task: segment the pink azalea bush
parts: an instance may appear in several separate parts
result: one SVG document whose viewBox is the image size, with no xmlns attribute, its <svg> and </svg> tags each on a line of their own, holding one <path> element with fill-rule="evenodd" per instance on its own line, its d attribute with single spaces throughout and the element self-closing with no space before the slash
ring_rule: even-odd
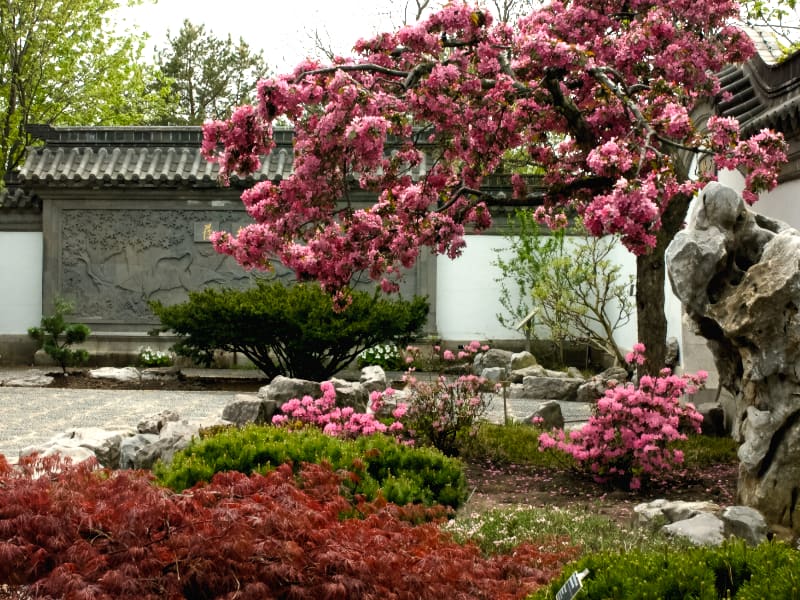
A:
<svg viewBox="0 0 800 600">
<path fill-rule="evenodd" d="M 351 407 L 336 407 L 336 392 L 332 382 L 327 381 L 320 384 L 323 396 L 315 399 L 308 395 L 301 399 L 295 398 L 283 404 L 280 409 L 283 414 L 273 416 L 272 422 L 274 425 L 289 426 L 295 423 L 311 425 L 322 429 L 324 433 L 335 437 L 350 438 L 378 433 L 397 433 L 403 430 L 404 426 L 398 419 L 387 425 L 376 418 L 374 414 L 357 412 Z M 388 389 L 382 393 L 373 392 L 371 399 L 373 410 L 377 410 L 383 397 L 391 396 L 394 390 Z M 392 412 L 395 419 L 401 418 L 406 412 L 405 405 L 400 405 Z"/>
<path fill-rule="evenodd" d="M 682 452 L 669 446 L 672 441 L 686 440 L 685 429 L 699 433 L 702 417 L 691 403 L 681 403 L 681 396 L 695 392 L 706 380 L 708 374 L 702 371 L 695 374 L 677 376 L 665 367 L 657 377 L 641 376 L 637 387 L 633 384 L 619 385 L 606 391 L 605 396 L 598 400 L 595 413 L 584 427 L 567 435 L 563 430 L 542 434 L 539 439 L 540 450 L 556 448 L 572 456 L 580 467 L 591 473 L 598 482 L 627 483 L 631 489 L 637 489 L 654 476 L 664 477 L 673 474 L 684 458 Z M 638 343 L 627 357 L 630 364 L 643 364 L 645 347 Z"/>
<path fill-rule="evenodd" d="M 471 374 L 452 379 L 440 374 L 434 381 L 420 381 L 413 374 L 412 369 L 403 377 L 410 395 L 404 420 L 408 432 L 414 439 L 431 445 L 448 455 L 457 454 L 459 435 L 473 433 L 478 421 L 486 412 L 491 396 L 485 392 L 489 380 Z"/>
</svg>

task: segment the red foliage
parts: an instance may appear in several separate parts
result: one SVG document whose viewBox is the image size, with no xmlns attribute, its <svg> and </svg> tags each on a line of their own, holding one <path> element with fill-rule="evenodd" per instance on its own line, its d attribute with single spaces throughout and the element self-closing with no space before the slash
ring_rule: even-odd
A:
<svg viewBox="0 0 800 600">
<path fill-rule="evenodd" d="M 339 514 L 351 507 L 339 493 L 340 479 L 327 468 L 310 464 L 302 470 L 299 484 L 288 465 L 265 476 L 219 473 L 209 485 L 177 494 L 155 486 L 149 473 L 101 470 L 86 462 L 73 467 L 57 458 L 22 460 L 19 471 L 0 470 L 0 583 L 29 586 L 28 591 L 34 598 L 238 598 L 349 599 L 520 598 L 552 577 L 575 552 L 563 549 L 550 553 L 523 545 L 512 554 L 483 558 L 475 546 L 456 544 L 433 523 L 415 526 L 404 520 L 404 509 L 380 502 L 358 507 L 364 518 L 341 520 Z"/>
</svg>

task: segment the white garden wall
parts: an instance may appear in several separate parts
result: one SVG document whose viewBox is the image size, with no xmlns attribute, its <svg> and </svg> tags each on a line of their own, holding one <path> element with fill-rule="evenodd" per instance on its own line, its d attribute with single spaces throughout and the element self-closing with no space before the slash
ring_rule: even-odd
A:
<svg viewBox="0 0 800 600">
<path fill-rule="evenodd" d="M 0 232 L 0 307 L 0 334 L 25 334 L 28 328 L 39 324 L 42 313 L 42 276 L 43 244 L 41 232 Z"/>
<path fill-rule="evenodd" d="M 437 284 L 436 301 L 437 329 L 440 337 L 446 340 L 499 340 L 524 339 L 519 332 L 509 330 L 500 325 L 496 317 L 503 309 L 499 302 L 500 292 L 500 270 L 492 264 L 496 259 L 498 249 L 508 250 L 509 243 L 506 237 L 491 235 L 467 237 L 467 245 L 462 256 L 454 261 L 442 256 L 437 257 Z M 669 321 L 668 335 L 681 339 L 681 315 L 680 304 L 671 292 L 667 282 L 667 313 Z M 623 267 L 623 276 L 635 275 L 635 257 L 619 244 L 612 255 Z M 637 340 L 637 327 L 635 317 L 627 326 L 619 331 L 616 337 L 618 344 L 628 350 Z"/>
</svg>

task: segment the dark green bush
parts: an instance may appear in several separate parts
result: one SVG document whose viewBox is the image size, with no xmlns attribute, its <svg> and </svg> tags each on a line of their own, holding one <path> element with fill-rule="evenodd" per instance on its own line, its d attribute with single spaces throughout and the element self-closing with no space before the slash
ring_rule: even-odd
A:
<svg viewBox="0 0 800 600">
<path fill-rule="evenodd" d="M 412 301 L 394 300 L 361 291 L 352 291 L 351 303 L 342 311 L 334 311 L 332 300 L 317 284 L 301 283 L 287 286 L 279 282 L 258 281 L 255 287 L 246 290 L 212 289 L 191 293 L 188 302 L 166 307 L 159 302 L 150 303 L 151 308 L 162 323 L 162 331 L 170 330 L 182 337 L 173 349 L 179 354 L 190 357 L 198 363 L 210 365 L 215 350 L 242 353 L 268 376 L 284 375 L 315 380 L 325 380 L 352 362 L 361 351 L 380 343 L 396 340 L 404 343 L 418 333 L 424 324 L 429 309 L 426 299 L 418 297 Z"/>
<path fill-rule="evenodd" d="M 54 313 L 50 316 L 43 316 L 39 327 L 28 328 L 28 335 L 36 341 L 39 348 L 43 348 L 45 352 L 59 364 L 65 373 L 68 366 L 75 366 L 88 361 L 89 353 L 83 349 L 75 349 L 70 346 L 84 342 L 90 334 L 90 330 L 86 325 L 77 323 L 68 323 L 64 317 L 74 309 L 72 303 L 62 299 L 55 299 Z"/>
<path fill-rule="evenodd" d="M 431 448 L 416 448 L 400 444 L 390 437 L 381 435 L 365 436 L 348 441 L 326 435 L 315 429 L 290 430 L 271 426 L 251 426 L 241 429 L 222 430 L 217 435 L 193 442 L 187 449 L 177 453 L 169 467 L 159 463 L 154 470 L 159 483 L 179 492 L 201 481 L 210 481 L 214 474 L 221 471 L 256 472 L 265 473 L 284 463 L 291 463 L 296 470 L 304 463 L 330 463 L 333 469 L 351 472 L 356 477 L 345 478 L 352 494 L 363 494 L 368 500 L 375 498 L 379 490 L 386 500 L 397 504 L 420 503 L 427 505 L 440 504 L 456 508 L 465 501 L 467 488 L 462 464 Z"/>
<path fill-rule="evenodd" d="M 720 598 L 752 599 L 763 598 L 800 599 L 800 552 L 780 543 L 764 543 L 755 548 L 748 547 L 741 539 L 727 542 L 718 548 L 695 548 L 677 551 L 671 550 L 642 552 L 633 549 L 624 554 L 602 553 L 589 555 L 566 567 L 561 576 L 548 587 L 528 597 L 531 600 L 552 599 L 572 572 L 589 569 L 580 598 L 588 600 L 613 598 L 617 600 L 634 599 L 682 600 L 689 597 L 698 600 L 716 600 Z"/>
</svg>

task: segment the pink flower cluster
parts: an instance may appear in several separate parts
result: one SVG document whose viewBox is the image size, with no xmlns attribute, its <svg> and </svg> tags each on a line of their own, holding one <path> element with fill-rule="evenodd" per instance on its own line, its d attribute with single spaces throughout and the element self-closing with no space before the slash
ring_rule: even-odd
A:
<svg viewBox="0 0 800 600">
<path fill-rule="evenodd" d="M 584 427 L 567 435 L 564 431 L 542 434 L 539 439 L 540 449 L 556 448 L 570 455 L 599 482 L 613 481 L 627 483 L 631 489 L 638 489 L 643 482 L 656 476 L 667 477 L 684 461 L 682 451 L 670 447 L 670 442 L 686 439 L 685 430 L 699 432 L 702 417 L 691 403 L 682 402 L 683 395 L 694 393 L 707 377 L 707 373 L 701 371 L 694 375 L 677 376 L 664 368 L 658 377 L 642 376 L 637 387 L 632 384 L 620 385 L 606 391 L 605 396 L 598 401 L 595 413 Z M 629 356 L 633 362 L 641 364 L 644 348 L 640 343 Z"/>
<path fill-rule="evenodd" d="M 332 382 L 328 381 L 320 384 L 323 395 L 316 399 L 306 395 L 301 399 L 291 399 L 280 407 L 284 415 L 275 415 L 272 420 L 272 424 L 286 426 L 296 423 L 308 424 L 322 429 L 325 434 L 337 437 L 350 438 L 378 433 L 398 433 L 403 430 L 403 424 L 397 420 L 387 426 L 370 413 L 358 413 L 351 407 L 340 408 L 335 405 L 336 393 Z M 392 412 L 396 420 L 403 417 L 406 411 L 406 406 L 401 404 Z M 371 399 L 373 410 L 379 409 L 382 395 L 374 393 Z M 394 390 L 387 389 L 384 393 L 388 398 Z"/>
<path fill-rule="evenodd" d="M 490 397 L 485 391 L 488 381 L 484 378 L 473 375 L 463 375 L 453 380 L 441 374 L 433 381 L 419 381 L 410 370 L 404 377 L 407 388 L 411 393 L 405 418 L 408 433 L 416 440 L 421 440 L 431 444 L 446 454 L 456 454 L 458 435 L 473 432 L 480 418 L 487 410 Z"/>
</svg>

